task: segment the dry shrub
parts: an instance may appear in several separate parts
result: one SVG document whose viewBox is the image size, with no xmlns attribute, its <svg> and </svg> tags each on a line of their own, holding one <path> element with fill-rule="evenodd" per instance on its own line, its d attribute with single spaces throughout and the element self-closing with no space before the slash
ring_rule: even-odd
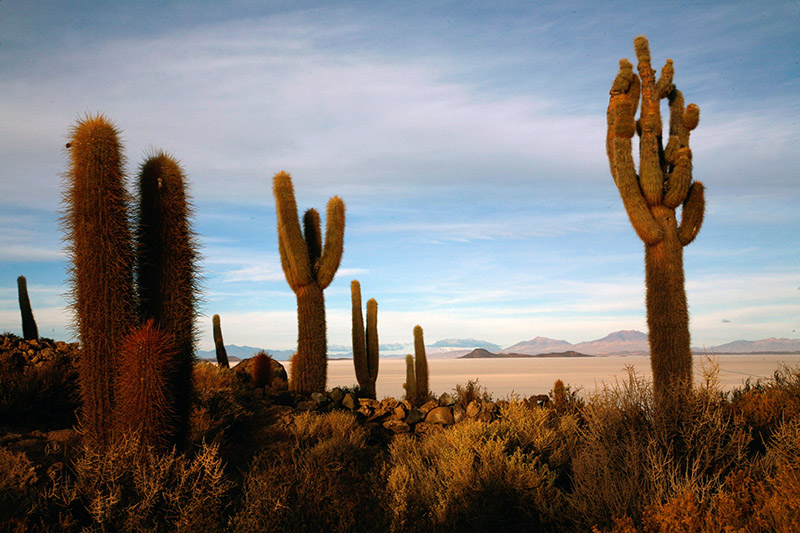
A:
<svg viewBox="0 0 800 533">
<path fill-rule="evenodd" d="M 233 435 L 246 421 L 249 415 L 244 403 L 247 393 L 231 369 L 222 367 L 209 363 L 199 363 L 194 366 L 193 375 L 194 403 L 190 418 L 190 439 L 196 446 L 203 442 L 224 443 L 230 441 Z"/>
<path fill-rule="evenodd" d="M 349 412 L 335 411 L 327 414 L 305 413 L 296 416 L 287 429 L 291 442 L 268 450 L 256 457 L 244 483 L 244 500 L 241 508 L 234 517 L 231 524 L 236 531 L 382 531 L 383 515 L 375 485 L 374 466 L 377 452 L 368 445 L 368 431 Z"/>
<path fill-rule="evenodd" d="M 38 478 L 35 467 L 24 452 L 17 452 L 0 447 L 0 515 L 6 523 L 8 530 L 16 529 L 24 531 L 25 527 L 24 514 L 29 511 Z"/>
<path fill-rule="evenodd" d="M 58 522 L 71 525 L 70 529 L 84 529 L 118 531 L 217 531 L 223 526 L 227 501 L 227 494 L 232 485 L 227 479 L 216 445 L 205 445 L 191 458 L 173 452 L 163 454 L 144 449 L 138 442 L 117 443 L 103 452 L 87 447 L 75 461 L 73 472 L 55 469 L 49 472 L 53 486 L 46 492 L 51 518 L 58 515 Z"/>
<path fill-rule="evenodd" d="M 518 404 L 510 403 L 501 410 L 500 420 L 490 423 L 472 420 L 421 437 L 403 436 L 396 438 L 390 447 L 390 458 L 384 470 L 388 506 L 391 513 L 393 531 L 428 530 L 457 531 L 484 531 L 490 528 L 509 530 L 539 528 L 556 530 L 564 504 L 564 496 L 556 486 L 558 466 L 570 455 L 566 450 L 574 440 L 574 419 L 562 421 L 543 408 L 530 410 Z"/>
<path fill-rule="evenodd" d="M 685 398 L 680 416 L 671 418 L 676 424 L 665 428 L 654 415 L 651 387 L 630 369 L 628 379 L 605 388 L 591 398 L 583 412 L 584 423 L 581 429 L 581 444 L 573 460 L 573 489 L 570 499 L 576 523 L 587 528 L 593 525 L 610 527 L 624 517 L 630 517 L 639 525 L 649 508 L 674 499 L 676 507 L 687 511 L 687 519 L 694 520 L 689 502 L 693 498 L 702 503 L 719 490 L 729 475 L 747 462 L 748 434 L 727 407 L 724 397 L 717 389 L 706 387 L 714 381 L 706 379 L 705 386 L 693 391 Z M 669 522 L 670 527 L 681 529 L 683 523 L 676 519 Z"/>
<path fill-rule="evenodd" d="M 479 379 L 469 380 L 463 385 L 457 384 L 454 390 L 454 400 L 465 409 L 472 401 L 487 402 L 492 402 L 492 395 L 485 387 L 479 384 Z"/>
</svg>

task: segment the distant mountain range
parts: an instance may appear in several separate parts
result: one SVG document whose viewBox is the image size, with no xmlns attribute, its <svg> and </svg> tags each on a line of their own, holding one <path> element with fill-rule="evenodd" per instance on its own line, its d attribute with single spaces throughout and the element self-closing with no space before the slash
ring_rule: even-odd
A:
<svg viewBox="0 0 800 533">
<path fill-rule="evenodd" d="M 427 346 L 429 358 L 450 358 L 464 356 L 477 349 L 486 351 L 490 356 L 477 355 L 472 357 L 498 357 L 531 356 L 546 354 L 561 354 L 571 352 L 581 355 L 649 355 L 649 346 L 647 334 L 636 330 L 620 330 L 599 339 L 573 344 L 567 341 L 541 337 L 517 343 L 504 349 L 497 345 L 488 341 L 473 339 L 449 339 L 441 340 Z M 716 346 L 691 348 L 694 353 L 800 353 L 800 339 L 773 338 L 754 341 L 740 340 Z M 383 357 L 400 357 L 413 352 L 413 344 L 381 344 L 381 353 Z M 230 360 L 238 360 L 251 357 L 261 349 L 247 346 L 225 345 Z M 330 345 L 329 350 L 329 358 L 351 358 L 353 354 L 349 346 Z M 275 350 L 265 349 L 278 360 L 289 360 L 295 350 Z M 213 360 L 217 357 L 214 350 L 196 352 L 199 358 Z"/>
<path fill-rule="evenodd" d="M 460 356 L 461 359 L 488 358 L 538 358 L 561 357 L 593 357 L 592 355 L 584 354 L 573 351 L 542 353 L 533 355 L 517 353 L 493 353 L 481 348 L 478 348 L 465 355 Z"/>
</svg>

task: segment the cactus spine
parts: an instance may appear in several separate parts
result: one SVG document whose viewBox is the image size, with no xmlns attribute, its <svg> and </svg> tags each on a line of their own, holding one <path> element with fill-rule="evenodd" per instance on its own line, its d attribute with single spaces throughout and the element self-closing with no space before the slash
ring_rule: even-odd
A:
<svg viewBox="0 0 800 533">
<path fill-rule="evenodd" d="M 325 305 L 323 291 L 332 281 L 339 266 L 343 250 L 345 219 L 345 205 L 339 197 L 332 197 L 328 203 L 325 242 L 323 248 L 319 213 L 312 208 L 305 213 L 301 232 L 291 176 L 281 171 L 273 179 L 273 190 L 276 204 L 279 248 L 282 266 L 288 283 L 296 295 L 298 308 L 298 349 L 293 359 L 291 369 L 291 385 L 294 390 L 305 393 L 324 392 L 327 374 L 327 350 Z"/>
<path fill-rule="evenodd" d="M 406 383 L 403 385 L 406 390 L 406 399 L 412 403 L 416 402 L 417 396 L 416 373 L 414 358 L 411 354 L 407 354 L 405 359 L 406 363 Z"/>
<path fill-rule="evenodd" d="M 176 443 L 181 444 L 188 430 L 192 390 L 192 367 L 195 361 L 194 355 L 196 306 L 198 297 L 195 237 L 190 224 L 192 209 L 187 197 L 185 175 L 177 161 L 163 152 L 157 152 L 146 159 L 140 168 L 138 180 L 139 204 L 136 232 L 137 252 L 136 276 L 139 298 L 139 315 L 142 320 L 153 319 L 162 330 L 167 331 L 174 337 L 178 350 L 173 383 L 179 427 L 176 436 Z"/>
<path fill-rule="evenodd" d="M 100 114 L 79 120 L 73 130 L 68 144 L 70 161 L 66 176 L 65 209 L 62 222 L 67 238 L 70 262 L 69 275 L 71 283 L 70 300 L 75 313 L 75 321 L 82 346 L 82 355 L 79 361 L 79 376 L 82 405 L 81 422 L 87 438 L 98 446 L 106 446 L 110 441 L 111 419 L 113 415 L 113 384 L 120 344 L 134 324 L 133 248 L 128 215 L 129 199 L 122 170 L 124 161 L 116 127 Z"/>
<path fill-rule="evenodd" d="M 214 314 L 212 318 L 213 332 L 213 336 L 218 364 L 219 367 L 230 368 L 226 350 L 222 335 L 220 319 L 219 314 Z"/>
<path fill-rule="evenodd" d="M 422 327 L 418 325 L 413 329 L 414 338 L 415 358 L 414 356 L 416 378 L 417 398 L 420 403 L 424 402 L 429 395 L 429 374 L 425 347 Z"/>
<path fill-rule="evenodd" d="M 25 276 L 20 276 L 17 278 L 18 292 L 18 297 L 21 315 L 23 335 L 23 339 L 32 340 L 38 339 L 38 329 L 33 314 L 29 298 L 27 287 L 27 282 Z"/>
<path fill-rule="evenodd" d="M 666 412 L 673 401 L 692 386 L 692 360 L 682 257 L 682 248 L 693 241 L 702 226 L 704 207 L 704 188 L 701 182 L 692 182 L 692 155 L 689 145 L 690 132 L 696 127 L 699 119 L 699 108 L 693 104 L 685 107 L 683 97 L 672 82 L 674 71 L 672 61 L 668 59 L 657 81 L 651 64 L 648 40 L 640 35 L 634 41 L 639 76 L 633 73 L 632 64 L 625 59 L 620 60 L 620 69 L 611 89 L 608 111 L 607 151 L 611 172 L 632 225 L 645 245 L 646 285 L 646 303 L 655 399 L 661 411 Z M 660 101 L 666 97 L 670 105 L 670 127 L 668 145 L 663 149 Z M 631 139 L 635 131 L 640 137 L 640 162 L 638 176 L 633 162 Z M 639 121 L 634 120 L 641 93 L 641 112 Z M 681 220 L 677 222 L 676 209 L 682 205 Z"/>
<path fill-rule="evenodd" d="M 122 344 L 119 359 L 119 371 L 116 378 L 116 412 L 115 421 L 119 437 L 124 438 L 129 435 L 137 435 L 142 446 L 152 446 L 162 450 L 168 448 L 172 443 L 178 430 L 178 418 L 175 409 L 175 398 L 173 384 L 179 350 L 171 335 L 157 328 L 152 318 L 138 328 L 134 329 Z"/>
<path fill-rule="evenodd" d="M 360 283 L 354 279 L 351 283 L 353 354 L 356 377 L 361 389 L 368 398 L 376 399 L 376 384 L 379 362 L 379 346 L 377 328 L 377 301 L 371 298 L 367 303 L 367 322 L 365 331 L 362 313 Z"/>
</svg>

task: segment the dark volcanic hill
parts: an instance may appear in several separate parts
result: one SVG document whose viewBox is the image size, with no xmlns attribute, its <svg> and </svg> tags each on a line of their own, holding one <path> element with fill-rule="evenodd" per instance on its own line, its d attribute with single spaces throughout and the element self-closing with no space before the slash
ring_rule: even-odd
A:
<svg viewBox="0 0 800 533">
<path fill-rule="evenodd" d="M 533 354 L 511 353 L 493 353 L 483 349 L 476 349 L 471 352 L 458 358 L 537 358 L 560 357 L 593 357 L 593 356 L 574 351 L 556 352 Z"/>
</svg>

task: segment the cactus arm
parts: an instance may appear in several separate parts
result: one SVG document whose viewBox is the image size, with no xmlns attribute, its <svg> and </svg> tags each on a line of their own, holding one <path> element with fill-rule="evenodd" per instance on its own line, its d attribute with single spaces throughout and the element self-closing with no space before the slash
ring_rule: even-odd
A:
<svg viewBox="0 0 800 533">
<path fill-rule="evenodd" d="M 343 251 L 345 220 L 345 206 L 343 201 L 338 197 L 334 197 L 329 200 L 327 207 L 325 244 L 319 262 L 319 267 L 317 275 L 317 281 L 322 289 L 326 288 L 332 281 L 340 264 Z"/>
<path fill-rule="evenodd" d="M 377 325 L 377 319 L 378 305 L 376 299 L 370 299 L 367 302 L 366 338 L 367 356 L 369 375 L 374 395 L 374 388 L 378 373 L 379 361 L 379 343 Z"/>
<path fill-rule="evenodd" d="M 639 98 L 639 80 L 632 70 L 632 64 L 623 58 L 620 62 L 620 69 L 611 88 L 608 111 L 607 152 L 612 174 L 632 224 L 639 237 L 647 244 L 654 244 L 663 239 L 663 231 L 652 216 L 641 190 L 633 162 L 631 138 L 635 132 L 635 116 Z"/>
<path fill-rule="evenodd" d="M 321 223 L 319 213 L 316 209 L 311 208 L 306 211 L 303 218 L 303 231 L 309 256 L 309 262 L 315 274 L 319 266 L 318 262 L 322 252 L 322 248 Z"/>
<path fill-rule="evenodd" d="M 660 153 L 661 124 L 659 92 L 656 88 L 655 74 L 651 64 L 650 53 L 647 39 L 640 35 L 634 42 L 638 61 L 637 68 L 641 82 L 641 117 L 639 121 L 639 126 L 641 131 L 640 144 L 640 183 L 643 195 L 649 206 L 660 205 L 664 178 L 662 171 Z"/>
<path fill-rule="evenodd" d="M 685 199 L 691 184 L 692 176 L 692 170 L 691 151 L 687 148 L 683 148 L 676 153 L 675 158 L 675 162 L 672 170 L 668 176 L 666 193 L 664 197 L 664 205 L 671 209 L 677 208 Z"/>
<path fill-rule="evenodd" d="M 278 227 L 279 246 L 282 250 L 281 255 L 287 281 L 292 288 L 305 286 L 313 282 L 311 266 L 309 261 L 307 245 L 302 234 L 297 214 L 297 208 L 291 178 L 287 172 L 280 172 L 274 177 L 273 188 L 276 204 Z"/>
<path fill-rule="evenodd" d="M 689 189 L 686 199 L 683 205 L 681 220 L 678 230 L 678 239 L 681 245 L 685 246 L 691 243 L 700 231 L 704 217 L 705 202 L 704 199 L 704 185 L 700 182 L 694 182 Z"/>
</svg>

